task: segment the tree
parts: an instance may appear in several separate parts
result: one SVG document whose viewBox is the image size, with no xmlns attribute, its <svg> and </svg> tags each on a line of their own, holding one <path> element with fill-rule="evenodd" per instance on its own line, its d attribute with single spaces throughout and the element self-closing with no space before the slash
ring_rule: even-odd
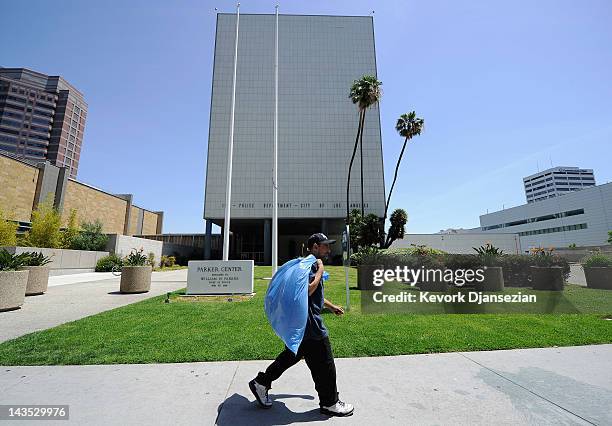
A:
<svg viewBox="0 0 612 426">
<path fill-rule="evenodd" d="M 608 231 L 608 237 L 609 235 L 608 242 L 608 243 L 612 244 L 612 230 L 610 231 Z"/>
<path fill-rule="evenodd" d="M 357 251 L 359 248 L 375 246 L 380 239 L 378 223 L 379 219 L 377 215 L 371 213 L 363 217 L 358 209 L 351 210 L 349 225 L 351 226 L 351 246 L 353 251 Z"/>
<path fill-rule="evenodd" d="M 385 242 L 380 247 L 385 249 L 390 247 L 390 246 L 395 240 L 403 238 L 405 233 L 405 225 L 407 222 L 407 213 L 402 209 L 396 209 L 391 215 L 390 219 L 391 225 L 387 234 Z"/>
<path fill-rule="evenodd" d="M 378 244 L 380 249 L 387 249 L 396 240 L 404 237 L 407 220 L 407 213 L 402 209 L 396 209 L 391 215 L 390 219 L 391 225 L 387 234 L 382 233 L 379 226 L 380 218 L 374 214 L 369 214 L 363 217 L 358 209 L 353 209 L 350 214 L 350 219 L 349 223 L 351 227 L 351 245 L 352 251 L 356 252 L 362 249 L 376 247 Z"/>
<path fill-rule="evenodd" d="M 60 248 L 62 240 L 62 234 L 60 230 L 61 224 L 61 215 L 53 205 L 53 201 L 52 194 L 48 194 L 44 201 L 38 204 L 36 208 L 32 213 L 31 228 L 26 234 L 26 240 L 30 246 L 34 247 L 49 248 Z"/>
<path fill-rule="evenodd" d="M 364 216 L 363 183 L 363 146 L 362 144 L 366 110 L 380 100 L 382 94 L 381 87 L 382 83 L 375 76 L 365 75 L 360 79 L 354 81 L 350 89 L 349 97 L 356 106 L 357 104 L 359 113 L 358 128 L 356 139 L 349 166 L 347 182 L 347 192 L 346 221 L 349 222 L 349 196 L 351 172 L 358 144 L 360 144 L 361 148 L 361 216 Z"/>
<path fill-rule="evenodd" d="M 400 165 L 407 142 L 415 136 L 420 135 L 424 127 L 424 119 L 417 117 L 415 111 L 406 114 L 402 114 L 397 121 L 396 125 L 396 129 L 401 136 L 405 138 L 400 154 L 397 161 L 393 180 L 385 205 L 384 214 L 380 226 L 382 231 L 381 234 L 381 247 L 387 244 L 384 238 L 384 227 L 390 203 L 391 197 L 398 175 Z"/>
</svg>

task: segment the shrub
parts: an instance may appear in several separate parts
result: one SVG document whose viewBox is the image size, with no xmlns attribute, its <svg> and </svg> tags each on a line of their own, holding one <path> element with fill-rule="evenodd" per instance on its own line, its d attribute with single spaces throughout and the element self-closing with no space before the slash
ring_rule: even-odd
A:
<svg viewBox="0 0 612 426">
<path fill-rule="evenodd" d="M 24 262 L 24 266 L 44 266 L 51 262 L 51 258 L 43 255 L 42 252 L 23 252 L 25 258 Z"/>
<path fill-rule="evenodd" d="M 570 270 L 569 262 L 564 258 L 559 256 L 551 256 L 546 258 L 545 261 L 533 255 L 503 255 L 498 260 L 498 265 L 503 267 L 503 271 L 504 281 L 506 286 L 523 287 L 530 286 L 529 280 L 531 273 L 530 266 L 558 266 L 562 267 L 564 278 L 566 281 L 569 276 Z"/>
<path fill-rule="evenodd" d="M 581 263 L 583 267 L 612 267 L 612 257 L 600 253 L 596 253 L 589 256 L 583 259 Z"/>
<path fill-rule="evenodd" d="M 494 266 L 497 262 L 497 258 L 503 254 L 502 250 L 494 246 L 489 242 L 484 245 L 477 248 L 473 247 L 483 265 L 488 266 Z"/>
<path fill-rule="evenodd" d="M 156 266 L 155 255 L 153 252 L 149 252 L 148 255 L 147 260 L 147 264 L 151 265 L 150 266 L 154 267 Z"/>
<path fill-rule="evenodd" d="M 104 251 L 108 240 L 108 236 L 102 232 L 102 224 L 98 219 L 94 223 L 86 222 L 82 224 L 82 230 L 74 237 L 70 248 L 77 250 Z"/>
<path fill-rule="evenodd" d="M 418 246 L 411 254 L 409 249 L 382 250 L 361 255 L 361 264 L 379 264 L 387 268 L 394 268 L 398 266 L 405 266 L 412 269 L 427 268 L 447 268 L 452 270 L 463 269 L 478 269 L 483 267 L 483 259 L 475 254 L 459 254 L 437 253 Z M 506 286 L 525 287 L 530 285 L 531 266 L 541 266 L 543 260 L 533 255 L 514 255 L 504 254 L 496 257 L 491 266 L 498 266 L 502 267 L 504 279 Z M 568 279 L 570 272 L 570 266 L 566 259 L 556 255 L 552 255 L 546 258 L 546 266 L 560 266 L 563 271 L 564 279 Z"/>
<path fill-rule="evenodd" d="M 557 261 L 560 258 L 552 252 L 554 252 L 554 248 L 551 247 L 548 249 L 541 247 L 537 247 L 530 250 L 532 256 L 535 262 L 535 266 L 540 266 L 544 267 L 555 266 Z"/>
<path fill-rule="evenodd" d="M 18 224 L 10 219 L 7 215 L 5 215 L 4 211 L 0 210 L 0 246 L 15 246 L 17 243 L 17 239 L 16 235 L 18 227 Z"/>
<path fill-rule="evenodd" d="M 71 209 L 66 228 L 63 232 L 62 237 L 62 242 L 61 247 L 67 249 L 72 249 L 75 238 L 79 235 L 80 230 L 77 221 L 77 213 L 76 209 Z"/>
<path fill-rule="evenodd" d="M 26 234 L 26 240 L 29 246 L 45 248 L 60 248 L 62 241 L 62 234 L 60 230 L 61 222 L 61 217 L 59 213 L 53 206 L 53 201 L 50 193 L 45 200 L 39 204 L 32 213 L 31 229 Z"/>
<path fill-rule="evenodd" d="M 100 258 L 97 263 L 95 269 L 96 272 L 109 272 L 113 271 L 113 268 L 119 269 L 123 266 L 123 262 L 121 258 L 117 255 L 113 253 L 107 256 Z"/>
<path fill-rule="evenodd" d="M 444 254 L 444 264 L 446 268 L 454 270 L 461 269 L 471 269 L 473 270 L 481 268 L 485 265 L 482 257 L 474 254 Z M 497 257 L 494 257 L 495 261 L 486 266 L 497 266 Z"/>
<path fill-rule="evenodd" d="M 124 266 L 147 266 L 147 257 L 143 254 L 143 250 L 142 246 L 139 250 L 133 249 L 132 250 L 129 255 L 124 258 Z"/>
<path fill-rule="evenodd" d="M 0 271 L 14 271 L 25 265 L 27 258 L 27 254 L 23 253 L 18 255 L 9 253 L 5 248 L 0 251 Z"/>
<path fill-rule="evenodd" d="M 362 247 L 356 252 L 352 253 L 350 258 L 351 262 L 351 265 L 356 265 L 354 266 L 365 264 L 372 264 L 372 260 L 377 256 L 380 251 L 377 247 L 373 246 L 365 246 L 367 247 Z"/>
<path fill-rule="evenodd" d="M 169 256 L 163 255 L 161 256 L 160 267 L 164 268 L 165 267 L 171 267 L 175 265 L 176 260 L 175 256 Z"/>
</svg>

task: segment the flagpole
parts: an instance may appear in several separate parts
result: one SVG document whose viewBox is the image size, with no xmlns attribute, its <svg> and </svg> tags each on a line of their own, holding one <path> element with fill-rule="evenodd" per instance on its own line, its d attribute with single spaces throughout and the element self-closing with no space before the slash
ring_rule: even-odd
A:
<svg viewBox="0 0 612 426">
<path fill-rule="evenodd" d="M 278 21 L 279 16 L 278 13 L 279 5 L 274 6 L 276 10 L 275 15 L 275 100 L 274 123 L 274 137 L 273 160 L 273 190 L 272 223 L 272 276 L 277 271 L 278 263 L 278 195 L 277 174 L 278 132 L 278 34 L 279 30 Z"/>
<path fill-rule="evenodd" d="M 238 2 L 236 10 L 236 25 L 235 38 L 234 61 L 233 73 L 232 96 L 230 122 L 230 126 L 228 150 L 226 189 L 224 227 L 223 246 L 223 260 L 225 261 L 229 260 L 230 219 L 231 199 L 232 162 L 233 154 L 234 125 L 236 88 L 237 66 L 238 46 L 239 24 L 239 11 L 240 4 Z"/>
</svg>

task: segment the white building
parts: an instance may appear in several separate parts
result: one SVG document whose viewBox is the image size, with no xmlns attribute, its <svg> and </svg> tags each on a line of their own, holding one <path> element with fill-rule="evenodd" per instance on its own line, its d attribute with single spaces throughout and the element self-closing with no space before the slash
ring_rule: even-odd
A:
<svg viewBox="0 0 612 426">
<path fill-rule="evenodd" d="M 358 123 L 358 110 L 348 97 L 351 83 L 366 74 L 377 75 L 372 16 L 325 16 L 279 15 L 279 72 L 278 177 L 279 261 L 303 254 L 303 245 L 312 233 L 323 232 L 332 238 L 340 239 L 346 213 L 346 181 Z M 239 26 L 232 187 L 230 259 L 253 259 L 258 263 L 270 264 L 271 254 L 272 182 L 274 119 L 275 15 L 240 14 Z M 222 227 L 224 222 L 227 152 L 229 138 L 236 14 L 217 14 L 204 210 L 206 229 L 205 258 L 210 249 L 212 223 Z M 383 216 L 385 196 L 379 110 L 376 105 L 367 110 L 363 142 L 364 204 L 365 212 Z M 349 209 L 361 207 L 360 174 L 360 156 L 358 149 L 352 171 Z M 336 254 L 342 249 L 338 243 L 334 248 Z"/>
<path fill-rule="evenodd" d="M 567 194 L 572 191 L 582 190 L 588 187 L 595 186 L 595 179 L 592 169 L 580 169 L 577 167 L 554 167 L 523 178 L 527 204 Z"/>
<path fill-rule="evenodd" d="M 591 186 L 578 191 L 569 192 L 561 197 L 548 198 L 537 202 L 526 204 L 479 216 L 482 232 L 501 233 L 514 233 L 520 236 L 521 251 L 525 252 L 534 247 L 567 247 L 573 244 L 581 246 L 607 245 L 608 231 L 612 230 L 612 182 L 603 185 Z"/>
</svg>

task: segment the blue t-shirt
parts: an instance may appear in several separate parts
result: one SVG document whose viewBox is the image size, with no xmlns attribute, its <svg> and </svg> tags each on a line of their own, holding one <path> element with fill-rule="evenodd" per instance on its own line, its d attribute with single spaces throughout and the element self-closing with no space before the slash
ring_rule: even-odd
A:
<svg viewBox="0 0 612 426">
<path fill-rule="evenodd" d="M 321 312 L 324 306 L 324 292 L 323 279 L 321 279 L 316 289 L 308 298 L 308 316 L 303 340 L 312 339 L 322 339 L 328 335 L 328 332 L 324 324 L 321 316 Z M 309 283 L 312 283 L 315 277 L 316 272 L 318 269 L 318 264 L 314 263 L 311 268 L 309 275 Z"/>
</svg>

